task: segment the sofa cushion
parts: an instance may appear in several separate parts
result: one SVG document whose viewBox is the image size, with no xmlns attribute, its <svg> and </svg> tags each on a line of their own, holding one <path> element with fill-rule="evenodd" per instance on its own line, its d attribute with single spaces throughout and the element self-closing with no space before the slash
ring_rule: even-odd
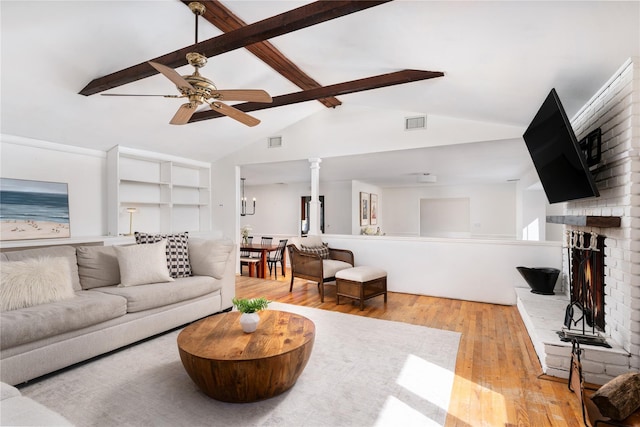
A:
<svg viewBox="0 0 640 427">
<path fill-rule="evenodd" d="M 136 243 L 141 244 L 156 243 L 166 238 L 166 259 L 170 274 L 172 278 L 187 277 L 191 275 L 191 268 L 189 260 L 188 245 L 188 232 L 173 234 L 151 234 L 134 232 Z"/>
<path fill-rule="evenodd" d="M 161 282 L 170 282 L 174 280 L 170 275 L 166 262 L 165 252 L 166 240 L 162 240 L 156 243 L 127 246 L 114 246 L 120 271 L 120 286 L 123 287 L 140 285 Z"/>
<path fill-rule="evenodd" d="M 210 276 L 218 279 L 222 279 L 226 268 L 227 261 L 231 253 L 235 249 L 235 244 L 229 240 L 219 240 L 196 238 L 191 238 L 189 242 L 189 256 L 193 275 L 199 275 Z"/>
<path fill-rule="evenodd" d="M 130 313 L 156 308 L 196 298 L 213 292 L 221 288 L 221 281 L 215 279 L 207 276 L 190 276 L 192 277 L 178 278 L 174 282 L 166 283 L 168 282 L 142 285 L 131 287 L 111 287 L 95 288 L 91 291 L 96 291 L 123 297 L 127 300 L 127 311 Z"/>
<path fill-rule="evenodd" d="M 323 279 L 334 277 L 337 272 L 341 270 L 354 267 L 352 265 L 346 262 L 336 260 L 328 259 L 323 260 Z"/>
<path fill-rule="evenodd" d="M 0 313 L 0 348 L 3 349 L 30 342 L 100 323 L 126 314 L 126 300 L 121 297 L 90 291 L 81 291 L 76 293 L 76 297 L 67 300 L 49 303 Z"/>
<path fill-rule="evenodd" d="M 62 246 L 55 246 L 43 248 L 4 252 L 8 261 L 21 261 L 29 258 L 42 257 L 63 257 L 68 260 L 69 264 L 73 287 L 76 292 L 82 290 L 79 279 L 77 262 L 76 257 L 76 249 L 71 246 L 64 245 Z"/>
<path fill-rule="evenodd" d="M 21 395 L 19 390 L 5 383 L 0 383 L 1 406 L 0 417 L 0 425 L 5 426 L 73 426 L 68 420 L 52 410 L 29 398 Z"/>
<path fill-rule="evenodd" d="M 71 298 L 75 296 L 71 280 L 69 264 L 66 258 L 37 257 L 20 261 L 7 261 L 0 263 L 0 311 L 13 310 Z"/>
<path fill-rule="evenodd" d="M 21 394 L 18 389 L 10 385 L 3 382 L 0 382 L 0 401 L 3 400 L 13 397 L 16 397 L 21 395 Z M 0 425 L 4 425 L 5 424 L 0 424 Z"/>
<path fill-rule="evenodd" d="M 115 250 L 113 246 L 81 246 L 76 248 L 79 277 L 82 288 L 86 290 L 91 288 L 115 285 L 120 284 L 120 273 L 118 261 Z"/>
</svg>

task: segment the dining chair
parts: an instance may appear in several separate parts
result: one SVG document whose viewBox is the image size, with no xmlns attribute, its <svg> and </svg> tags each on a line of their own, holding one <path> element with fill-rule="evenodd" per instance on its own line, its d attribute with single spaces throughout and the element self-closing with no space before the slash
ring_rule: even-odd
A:
<svg viewBox="0 0 640 427">
<path fill-rule="evenodd" d="M 252 257 L 252 252 L 240 250 L 240 272 L 242 276 L 242 268 L 245 264 L 249 269 L 249 275 L 251 276 L 252 270 L 255 270 L 255 267 L 259 267 L 260 259 Z M 252 244 L 253 236 L 248 236 L 247 238 L 248 244 Z M 257 276 L 257 271 L 256 274 Z"/>
<path fill-rule="evenodd" d="M 280 263 L 283 277 L 286 277 L 285 269 L 284 264 L 284 253 L 288 240 L 289 239 L 281 239 L 278 245 L 278 249 L 273 251 L 269 252 L 267 260 L 269 270 L 269 274 L 271 277 L 272 269 L 275 273 L 275 278 L 277 281 L 277 264 Z"/>
<path fill-rule="evenodd" d="M 274 237 L 267 237 L 263 236 L 261 239 L 261 244 L 264 245 L 271 245 L 273 238 Z M 254 252 L 250 255 L 254 258 L 260 258 L 261 256 L 262 255 L 258 252 Z"/>
</svg>

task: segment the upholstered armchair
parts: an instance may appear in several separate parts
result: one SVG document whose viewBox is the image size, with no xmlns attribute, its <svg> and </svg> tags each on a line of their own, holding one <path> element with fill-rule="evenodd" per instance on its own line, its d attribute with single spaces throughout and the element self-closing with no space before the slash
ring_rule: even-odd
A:
<svg viewBox="0 0 640 427">
<path fill-rule="evenodd" d="M 291 239 L 287 246 L 290 257 L 291 273 L 290 292 L 292 292 L 293 282 L 296 277 L 318 283 L 321 302 L 324 302 L 324 283 L 335 281 L 335 275 L 338 271 L 354 267 L 354 257 L 352 252 L 348 250 L 330 248 L 324 244 L 319 236 L 310 236 L 302 238 L 296 237 Z"/>
</svg>

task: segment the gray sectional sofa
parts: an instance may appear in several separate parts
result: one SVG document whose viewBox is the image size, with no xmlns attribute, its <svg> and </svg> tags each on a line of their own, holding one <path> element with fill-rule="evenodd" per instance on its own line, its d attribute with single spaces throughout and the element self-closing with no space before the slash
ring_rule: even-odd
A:
<svg viewBox="0 0 640 427">
<path fill-rule="evenodd" d="M 123 287 L 121 279 L 126 273 L 119 271 L 125 256 L 134 268 L 127 273 L 137 275 L 136 262 L 143 276 L 150 268 L 150 262 L 133 252 L 127 253 L 122 246 L 60 246 L 4 252 L 0 256 L 3 266 L 20 265 L 16 261 L 56 258 L 59 263 L 61 257 L 67 260 L 73 288 L 72 295 L 60 300 L 0 312 L 0 381 L 14 385 L 27 381 L 218 312 L 230 309 L 235 292 L 235 245 L 228 241 L 191 238 L 187 241 L 191 275 L 155 283 L 138 283 Z"/>
<path fill-rule="evenodd" d="M 22 395 L 19 390 L 5 383 L 0 383 L 0 426 L 55 426 L 59 427 L 64 426 L 73 426 L 73 424 L 61 415 L 33 400 Z"/>
</svg>

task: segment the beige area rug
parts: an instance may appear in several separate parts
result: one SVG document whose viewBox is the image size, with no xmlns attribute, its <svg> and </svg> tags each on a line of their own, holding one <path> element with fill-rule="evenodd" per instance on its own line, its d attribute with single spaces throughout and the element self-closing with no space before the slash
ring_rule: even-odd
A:
<svg viewBox="0 0 640 427">
<path fill-rule="evenodd" d="M 215 401 L 200 392 L 184 370 L 179 357 L 176 341 L 179 331 L 174 331 L 21 387 L 22 393 L 60 413 L 78 426 L 413 426 L 444 425 L 451 394 L 460 333 L 280 303 L 270 303 L 270 309 L 295 312 L 311 319 L 316 324 L 316 339 L 310 360 L 294 387 L 281 395 L 256 403 L 234 404 Z"/>
</svg>

